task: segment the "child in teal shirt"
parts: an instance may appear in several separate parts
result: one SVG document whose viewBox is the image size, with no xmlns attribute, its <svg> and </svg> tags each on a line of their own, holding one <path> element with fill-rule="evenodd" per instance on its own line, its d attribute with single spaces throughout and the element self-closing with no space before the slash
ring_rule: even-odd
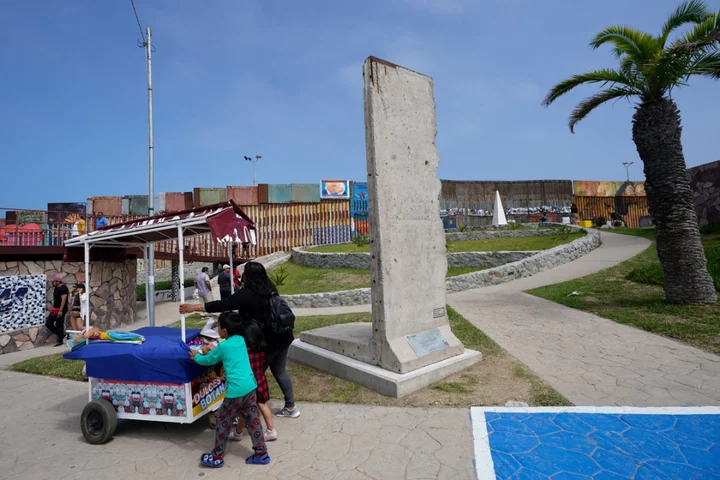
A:
<svg viewBox="0 0 720 480">
<path fill-rule="evenodd" d="M 216 438 L 214 449 L 209 453 L 204 453 L 201 457 L 201 464 L 218 469 L 224 465 L 224 456 L 226 444 L 233 426 L 233 419 L 242 416 L 253 444 L 254 454 L 246 459 L 247 464 L 268 464 L 270 460 L 263 437 L 262 425 L 259 419 L 256 392 L 257 385 L 250 363 L 245 342 L 241 334 L 242 328 L 240 316 L 233 312 L 223 312 L 219 318 L 217 332 L 223 340 L 216 346 L 208 345 L 204 346 L 201 353 L 195 350 L 190 351 L 191 358 L 200 365 L 209 366 L 222 362 L 225 370 L 227 388 L 225 398 L 217 414 Z"/>
</svg>

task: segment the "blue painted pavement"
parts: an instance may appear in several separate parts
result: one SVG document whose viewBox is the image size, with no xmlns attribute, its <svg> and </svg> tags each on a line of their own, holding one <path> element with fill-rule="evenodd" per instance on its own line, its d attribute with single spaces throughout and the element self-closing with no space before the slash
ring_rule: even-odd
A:
<svg viewBox="0 0 720 480">
<path fill-rule="evenodd" d="M 595 413 L 579 407 L 568 409 L 500 409 L 471 409 L 476 453 L 475 463 L 479 479 L 526 480 L 652 480 L 703 480 L 720 479 L 720 409 L 704 408 L 643 409 L 591 408 Z"/>
</svg>

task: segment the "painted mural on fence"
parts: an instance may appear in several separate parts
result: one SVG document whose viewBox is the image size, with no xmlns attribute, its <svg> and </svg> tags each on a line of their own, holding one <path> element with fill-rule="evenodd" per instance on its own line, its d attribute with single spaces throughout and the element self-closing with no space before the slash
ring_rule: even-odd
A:
<svg viewBox="0 0 720 480">
<path fill-rule="evenodd" d="M 321 180 L 321 199 L 346 199 L 350 198 L 349 180 Z"/>
<path fill-rule="evenodd" d="M 47 203 L 48 217 L 48 223 L 60 224 L 61 223 L 66 223 L 67 218 L 71 215 L 77 215 L 84 216 L 86 213 L 86 204 L 83 202 L 78 202 L 74 203 Z"/>
<path fill-rule="evenodd" d="M 618 196 L 623 197 L 646 196 L 644 182 L 597 181 L 573 181 L 574 196 L 595 197 L 611 197 Z"/>
<path fill-rule="evenodd" d="M 46 303 L 46 275 L 29 275 L 27 276 L 16 276 L 0 277 L 0 333 L 3 333 L 44 324 Z"/>
</svg>

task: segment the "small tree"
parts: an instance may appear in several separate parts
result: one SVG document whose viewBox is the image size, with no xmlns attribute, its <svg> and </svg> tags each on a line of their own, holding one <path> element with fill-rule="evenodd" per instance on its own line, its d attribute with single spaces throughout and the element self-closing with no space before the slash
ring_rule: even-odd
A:
<svg viewBox="0 0 720 480">
<path fill-rule="evenodd" d="M 554 86 L 543 101 L 546 106 L 580 85 L 599 83 L 604 88 L 598 93 L 580 102 L 570 115 L 569 126 L 573 134 L 576 125 L 598 106 L 615 99 L 636 99 L 637 105 L 633 120 L 633 140 L 644 166 L 649 209 L 657 228 L 657 251 L 664 273 L 663 287 L 668 302 L 679 304 L 708 304 L 716 302 L 717 298 L 713 282 L 708 272 L 681 143 L 681 121 L 679 109 L 671 97 L 672 88 L 686 85 L 690 77 L 697 75 L 720 80 L 720 11 L 713 14 L 702 1 L 692 0 L 681 3 L 664 24 L 660 33 L 656 36 L 624 26 L 610 27 L 597 34 L 590 44 L 595 49 L 607 44 L 612 45 L 612 52 L 620 64 L 619 69 L 604 69 L 574 76 Z M 686 34 L 669 43 L 670 34 L 685 24 L 693 26 Z"/>
</svg>

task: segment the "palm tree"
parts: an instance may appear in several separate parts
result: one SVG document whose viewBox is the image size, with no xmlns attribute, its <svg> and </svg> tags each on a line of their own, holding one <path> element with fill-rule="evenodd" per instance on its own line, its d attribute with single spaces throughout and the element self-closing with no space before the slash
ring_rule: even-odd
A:
<svg viewBox="0 0 720 480">
<path fill-rule="evenodd" d="M 720 11 L 713 13 L 702 1 L 692 0 L 680 4 L 663 26 L 660 35 L 656 36 L 624 26 L 610 27 L 597 34 L 590 44 L 594 50 L 608 43 L 619 62 L 619 68 L 598 70 L 574 76 L 554 86 L 543 101 L 545 107 L 576 87 L 585 84 L 602 84 L 600 92 L 580 102 L 569 116 L 569 127 L 573 134 L 576 125 L 598 106 L 615 99 L 633 99 L 637 102 L 633 119 L 633 140 L 644 165 L 645 185 L 650 211 L 657 228 L 657 253 L 664 272 L 663 288 L 668 302 L 678 304 L 709 304 L 717 302 L 717 295 L 708 272 L 681 144 L 681 121 L 679 109 L 671 96 L 673 88 L 687 85 L 689 78 L 698 75 L 720 80 Z M 670 35 L 682 26 L 691 26 L 687 32 L 670 41 Z"/>
</svg>

